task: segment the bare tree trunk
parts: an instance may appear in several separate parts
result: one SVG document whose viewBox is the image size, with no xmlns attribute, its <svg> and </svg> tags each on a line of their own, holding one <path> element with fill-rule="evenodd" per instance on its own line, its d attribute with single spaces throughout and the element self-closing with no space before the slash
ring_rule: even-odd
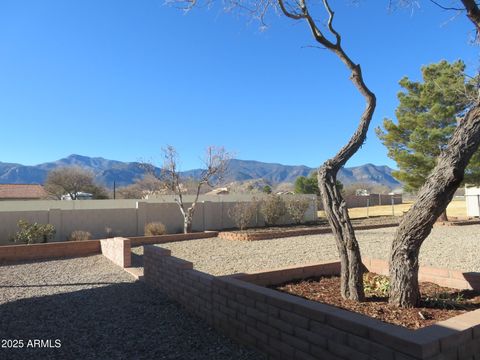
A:
<svg viewBox="0 0 480 360">
<path fill-rule="evenodd" d="M 437 222 L 448 222 L 448 218 L 446 210 L 446 208 L 439 216 L 437 219 Z"/>
<path fill-rule="evenodd" d="M 448 144 L 447 148 L 441 155 L 437 164 L 419 192 L 415 203 L 402 219 L 391 247 L 390 260 L 390 303 L 402 307 L 413 307 L 417 305 L 420 299 L 418 287 L 418 257 L 421 245 L 430 233 L 433 225 L 441 213 L 444 212 L 453 197 L 456 190 L 463 180 L 465 169 L 470 159 L 480 144 L 480 105 L 476 104 L 467 114 L 455 131 Z"/>
<path fill-rule="evenodd" d="M 192 231 L 193 217 L 196 203 L 193 203 L 187 210 L 183 215 L 184 215 L 184 233 L 191 233 Z"/>
<path fill-rule="evenodd" d="M 366 100 L 366 107 L 361 117 L 359 126 L 348 143 L 332 158 L 326 161 L 319 170 L 318 174 L 319 186 L 325 213 L 334 234 L 341 262 L 341 294 L 343 298 L 360 301 L 364 300 L 363 279 L 363 266 L 359 248 L 344 199 L 336 186 L 337 174 L 340 169 L 356 152 L 365 141 L 368 128 L 376 106 L 376 97 L 364 84 L 360 66 L 353 64 L 345 54 L 340 52 L 339 56 L 352 72 L 351 79 L 353 83 Z"/>
<path fill-rule="evenodd" d="M 327 0 L 323 0 L 323 5 L 329 16 L 326 27 L 335 40 L 331 41 L 326 38 L 310 14 L 307 5 L 304 0 L 298 2 L 301 11 L 294 13 L 289 11 L 282 0 L 278 0 L 280 8 L 287 17 L 297 20 L 306 20 L 316 41 L 335 54 L 346 66 L 351 73 L 350 80 L 366 101 L 366 107 L 361 117 L 359 125 L 348 143 L 332 158 L 326 161 L 318 171 L 318 182 L 325 213 L 334 234 L 341 262 L 341 294 L 343 298 L 360 301 L 364 299 L 363 280 L 363 268 L 359 248 L 344 200 L 336 186 L 337 175 L 339 170 L 352 157 L 365 141 L 367 132 L 376 106 L 376 97 L 369 89 L 364 82 L 360 65 L 354 63 L 344 50 L 341 44 L 341 36 L 335 29 L 333 25 L 334 14 Z"/>
<path fill-rule="evenodd" d="M 336 172 L 325 163 L 320 169 L 318 174 L 319 180 L 319 185 L 325 213 L 331 227 L 336 240 L 337 249 L 340 257 L 341 267 L 341 296 L 346 299 L 360 301 L 364 300 L 363 277 L 363 266 L 359 248 L 349 216 L 346 204 L 336 186 Z"/>
</svg>

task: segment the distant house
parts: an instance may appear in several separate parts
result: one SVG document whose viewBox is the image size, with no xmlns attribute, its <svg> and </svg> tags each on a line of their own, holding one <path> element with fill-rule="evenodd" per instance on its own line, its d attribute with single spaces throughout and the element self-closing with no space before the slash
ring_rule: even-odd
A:
<svg viewBox="0 0 480 360">
<path fill-rule="evenodd" d="M 34 184 L 0 184 L 0 201 L 7 200 L 38 200 L 47 198 L 48 195 L 42 185 Z"/>
</svg>

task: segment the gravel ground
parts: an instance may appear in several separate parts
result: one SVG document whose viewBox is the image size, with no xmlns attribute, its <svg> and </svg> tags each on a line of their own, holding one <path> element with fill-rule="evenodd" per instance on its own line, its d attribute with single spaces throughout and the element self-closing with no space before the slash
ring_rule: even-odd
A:
<svg viewBox="0 0 480 360">
<path fill-rule="evenodd" d="M 199 320 L 190 316 L 158 291 L 148 287 L 143 282 L 134 282 L 131 276 L 99 255 L 82 258 L 0 266 L 0 352 L 0 359 L 154 359 L 229 359 L 264 359 L 261 355 L 236 344 L 217 333 Z M 50 349 L 27 348 L 28 340 L 51 340 L 54 346 L 56 338 L 61 341 L 61 348 Z M 5 349 L 7 339 L 24 341 L 24 348 Z"/>
<path fill-rule="evenodd" d="M 321 234 L 248 242 L 236 241 L 213 238 L 163 244 L 158 246 L 171 249 L 173 255 L 193 262 L 196 269 L 216 275 L 222 275 L 240 272 L 250 272 L 320 261 L 338 259 L 334 237 L 330 234 Z M 454 269 L 466 271 L 480 271 L 480 258 L 478 254 L 478 248 L 480 244 L 480 225 L 435 227 L 430 235 L 421 248 L 420 261 L 421 265 Z M 390 247 L 396 228 L 385 228 L 372 230 L 356 231 L 363 256 L 372 258 L 387 259 Z M 142 246 L 132 249 L 136 263 L 140 263 L 140 257 L 143 252 Z"/>
</svg>

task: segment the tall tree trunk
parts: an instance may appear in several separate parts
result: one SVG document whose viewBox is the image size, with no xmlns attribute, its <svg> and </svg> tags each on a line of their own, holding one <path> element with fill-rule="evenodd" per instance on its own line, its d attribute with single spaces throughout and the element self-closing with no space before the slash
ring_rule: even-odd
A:
<svg viewBox="0 0 480 360">
<path fill-rule="evenodd" d="M 192 231 L 193 217 L 196 203 L 193 203 L 187 210 L 183 215 L 184 215 L 184 233 L 191 233 Z"/>
<path fill-rule="evenodd" d="M 437 219 L 437 222 L 448 222 L 448 218 L 446 208 L 439 216 Z"/>
<path fill-rule="evenodd" d="M 345 201 L 336 186 L 337 175 L 339 170 L 356 152 L 365 141 L 368 128 L 376 106 L 376 97 L 364 84 L 360 66 L 352 63 L 346 55 L 344 61 L 352 71 L 351 80 L 366 100 L 366 107 L 361 117 L 359 126 L 348 143 L 332 158 L 326 161 L 318 171 L 318 182 L 325 213 L 334 235 L 341 262 L 341 294 L 343 298 L 359 301 L 364 300 L 363 277 L 363 267 L 358 243 L 348 213 Z"/>
<path fill-rule="evenodd" d="M 324 36 L 323 29 L 318 27 L 314 19 L 309 12 L 308 6 L 304 0 L 299 0 L 297 11 L 292 12 L 283 0 L 278 0 L 279 7 L 286 16 L 292 19 L 306 21 L 315 40 L 327 49 L 333 52 L 346 66 L 351 73 L 350 80 L 356 88 L 365 99 L 366 107 L 360 118 L 360 122 L 355 132 L 347 144 L 332 158 L 326 161 L 318 171 L 318 182 L 325 213 L 334 234 L 341 262 L 341 279 L 342 287 L 341 294 L 343 298 L 355 300 L 364 300 L 363 281 L 363 268 L 358 244 L 348 214 L 344 200 L 336 187 L 336 181 L 338 172 L 363 144 L 376 106 L 376 98 L 364 82 L 360 65 L 354 63 L 343 49 L 341 36 L 335 29 L 333 25 L 334 14 L 327 0 L 323 0 L 324 7 L 329 16 L 326 26 L 327 31 L 334 37 L 334 42 Z"/>
<path fill-rule="evenodd" d="M 318 175 L 319 179 L 319 185 L 325 213 L 333 232 L 336 242 L 341 264 L 341 296 L 346 299 L 361 301 L 364 299 L 363 279 L 363 265 L 359 248 L 351 222 L 349 218 L 348 211 L 346 204 L 336 186 L 336 172 L 326 164 L 320 168 Z"/>
<path fill-rule="evenodd" d="M 430 233 L 433 225 L 441 213 L 445 211 L 459 185 L 463 180 L 465 169 L 470 159 L 480 144 L 480 105 L 476 104 L 467 114 L 455 131 L 448 144 L 447 148 L 441 155 L 435 167 L 418 194 L 416 202 L 403 218 L 396 233 L 391 249 L 390 258 L 390 303 L 402 307 L 413 307 L 417 305 L 420 299 L 418 287 L 418 257 L 421 245 Z"/>
</svg>

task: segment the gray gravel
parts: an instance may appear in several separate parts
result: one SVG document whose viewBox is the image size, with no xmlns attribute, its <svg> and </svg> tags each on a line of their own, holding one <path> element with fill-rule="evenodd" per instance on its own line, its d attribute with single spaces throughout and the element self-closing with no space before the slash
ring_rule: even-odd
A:
<svg viewBox="0 0 480 360">
<path fill-rule="evenodd" d="M 173 255 L 193 262 L 196 269 L 216 275 L 221 275 L 242 272 L 250 272 L 327 260 L 337 259 L 337 252 L 333 236 L 329 234 L 321 234 L 277 239 L 247 242 L 227 240 L 212 238 L 163 244 L 158 246 L 171 249 Z M 466 271 L 480 271 L 480 258 L 479 254 L 480 236 L 480 225 L 465 226 L 435 227 L 429 237 L 424 243 L 421 249 L 420 260 L 421 265 L 454 269 Z M 356 231 L 363 256 L 372 258 L 387 259 L 390 247 L 396 228 L 385 228 L 372 230 Z M 142 246 L 132 250 L 137 256 L 142 254 Z"/>
<path fill-rule="evenodd" d="M 160 292 L 147 286 L 141 282 L 134 282 L 132 277 L 100 255 L 82 258 L 0 266 L 0 339 L 24 340 L 24 347 L 20 349 L 7 349 L 0 347 L 0 359 L 154 359 L 250 359 L 263 359 L 262 356 L 223 337 L 198 319 L 190 316 L 177 305 L 169 300 Z M 27 342 L 34 339 L 61 341 L 61 349 L 50 349 L 26 348 Z"/>
</svg>

